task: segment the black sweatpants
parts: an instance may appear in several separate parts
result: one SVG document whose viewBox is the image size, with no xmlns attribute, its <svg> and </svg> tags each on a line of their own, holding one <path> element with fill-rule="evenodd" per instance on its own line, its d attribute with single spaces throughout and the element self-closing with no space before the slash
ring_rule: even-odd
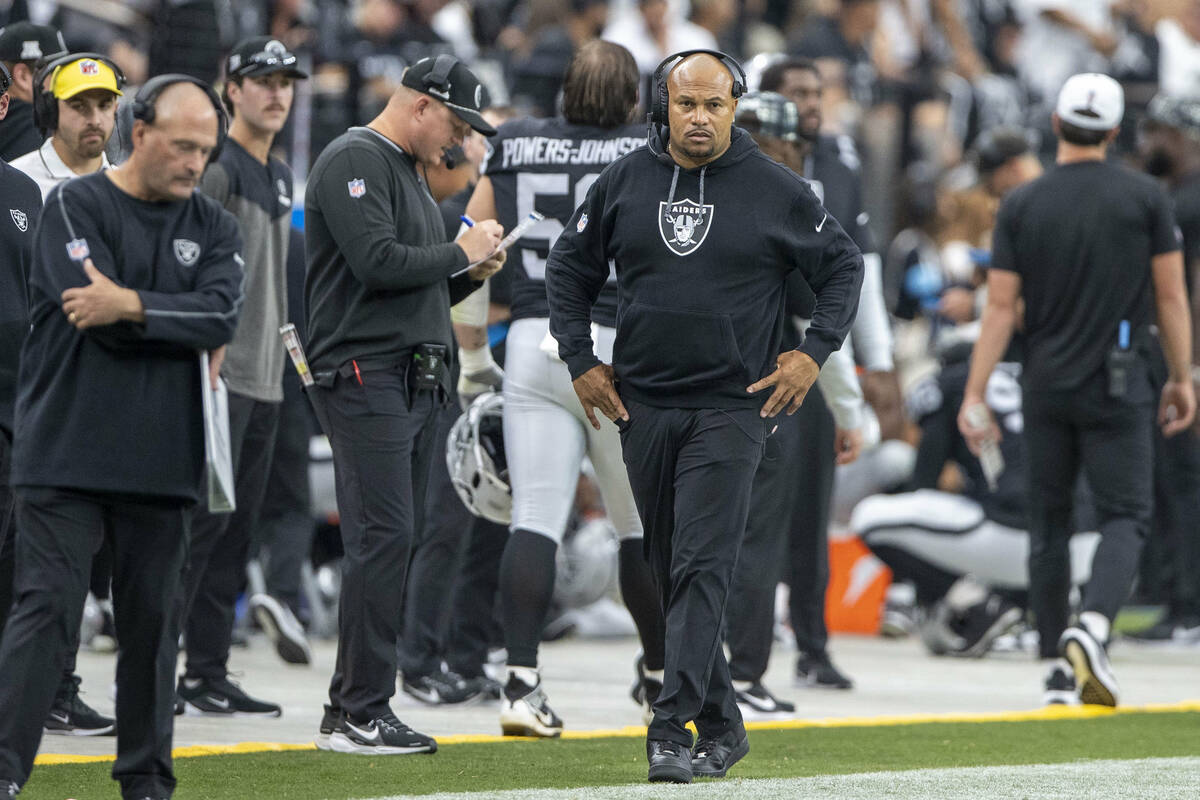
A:
<svg viewBox="0 0 1200 800">
<path fill-rule="evenodd" d="M 17 488 L 16 601 L 0 646 L 0 777 L 23 785 L 31 772 L 47 715 L 57 689 L 72 627 L 77 629 L 89 583 L 93 555 L 108 535 L 113 551 L 113 607 L 120 647 L 116 670 L 117 759 L 112 772 L 126 799 L 170 796 L 175 786 L 171 758 L 175 688 L 174 671 L 177 651 L 173 609 L 186 550 L 189 512 L 178 502 L 33 487 Z"/>
<path fill-rule="evenodd" d="M 14 540 L 15 536 L 13 516 L 14 510 L 14 500 L 13 491 L 9 484 L 11 472 L 11 456 L 12 442 L 7 434 L 0 432 L 0 635 L 1 637 L 13 603 Z"/>
<path fill-rule="evenodd" d="M 329 692 L 331 704 L 359 722 L 386 714 L 395 689 L 398 642 L 407 571 L 414 534 L 423 526 L 424 504 L 433 457 L 444 452 L 445 443 L 436 441 L 439 402 L 431 391 L 409 395 L 403 370 L 362 370 L 360 383 L 354 375 L 335 375 L 331 388 L 313 387 L 309 396 L 332 446 L 341 534 L 344 550 L 339 616 L 339 638 L 336 665 Z"/>
<path fill-rule="evenodd" d="M 286 379 L 284 399 L 279 408 L 279 418 L 258 526 L 258 544 L 267 549 L 265 581 L 268 594 L 282 601 L 294 610 L 298 608 L 301 585 L 301 573 L 304 560 L 309 557 L 316 528 L 311 511 L 311 494 L 309 482 L 309 442 L 312 430 L 312 411 L 298 385 L 291 392 Z"/>
<path fill-rule="evenodd" d="M 789 614 L 798 650 L 813 657 L 825 654 L 828 638 L 825 619 L 825 600 L 829 574 L 828 553 L 828 532 L 835 473 L 835 422 L 818 387 L 814 384 L 795 416 L 799 427 L 798 446 L 794 463 L 790 465 L 792 479 L 798 483 L 799 491 L 793 505 L 789 542 L 790 587 Z"/>
<path fill-rule="evenodd" d="M 252 531 L 256 525 L 270 468 L 279 415 L 279 404 L 259 401 L 233 393 L 229 393 L 229 425 L 235 484 L 236 510 L 230 514 L 209 514 L 206 508 L 198 509 L 193 521 L 188 560 L 179 610 L 184 633 L 186 654 L 186 678 L 222 679 L 226 676 L 237 598 L 244 585 Z"/>
<path fill-rule="evenodd" d="M 1081 611 L 1097 611 L 1112 621 L 1129 593 L 1138 568 L 1139 557 L 1152 515 L 1153 432 L 1154 416 L 1153 393 L 1148 378 L 1138 372 L 1130 378 L 1130 399 L 1114 399 L 1107 396 L 1107 379 L 1102 372 L 1073 391 L 1025 391 L 1023 405 L 1030 503 L 1030 603 L 1039 632 L 1041 658 L 1056 658 L 1058 640 L 1068 624 L 1070 580 L 1069 539 L 1072 533 L 1072 501 L 1074 488 L 1081 468 L 1091 487 L 1101 539 L 1094 556 L 1090 578 L 1083 591 Z"/>
<path fill-rule="evenodd" d="M 408 576 L 399 664 L 408 680 L 437 671 L 444 656 L 448 629 L 450 624 L 455 577 L 459 575 L 468 535 L 474 517 L 457 495 L 444 458 L 434 458 L 425 501 L 424 525 L 418 530 Z M 435 444 L 445 444 L 451 427 L 461 414 L 458 402 L 445 404 L 438 414 Z"/>
<path fill-rule="evenodd" d="M 764 455 L 755 475 L 745 536 L 731 587 L 726 618 L 726 642 L 730 652 L 729 665 L 732 680 L 758 682 L 766 672 L 773 642 L 776 586 L 783 577 L 794 505 L 800 489 L 797 473 L 801 468 L 801 433 L 797 418 L 782 414 L 775 419 L 778 428 L 766 439 Z"/>
<path fill-rule="evenodd" d="M 765 437 L 775 421 L 760 419 L 758 409 L 685 409 L 653 407 L 623 398 L 631 420 L 619 424 L 624 459 L 643 528 L 648 559 L 663 600 L 666 623 L 664 684 L 648 732 L 648 739 L 672 741 L 690 747 L 693 739 L 685 724 L 693 720 L 702 736 L 717 736 L 742 725 L 722 644 L 722 625 L 730 586 L 747 523 L 753 479 L 763 454 Z"/>
</svg>

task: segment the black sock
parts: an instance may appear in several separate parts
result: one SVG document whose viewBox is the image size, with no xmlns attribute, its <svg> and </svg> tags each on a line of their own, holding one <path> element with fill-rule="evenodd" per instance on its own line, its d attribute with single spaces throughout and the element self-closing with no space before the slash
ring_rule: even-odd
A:
<svg viewBox="0 0 1200 800">
<path fill-rule="evenodd" d="M 661 603 L 661 596 L 655 584 L 649 564 L 643 553 L 643 542 L 641 538 L 622 539 L 619 548 L 619 583 L 622 596 L 637 628 L 644 652 L 644 667 L 648 670 L 663 670 L 665 662 L 665 624 Z"/>
<path fill-rule="evenodd" d="M 545 535 L 517 529 L 511 534 L 504 551 L 500 566 L 499 582 L 501 613 L 509 665 L 536 668 L 538 647 L 553 594 L 555 578 L 557 544 Z"/>
</svg>

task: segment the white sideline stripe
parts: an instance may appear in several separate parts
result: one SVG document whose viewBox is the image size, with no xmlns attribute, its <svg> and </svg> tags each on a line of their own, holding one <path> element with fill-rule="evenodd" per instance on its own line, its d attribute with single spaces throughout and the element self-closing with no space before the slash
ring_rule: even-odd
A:
<svg viewBox="0 0 1200 800">
<path fill-rule="evenodd" d="M 953 768 L 879 772 L 786 779 L 735 779 L 702 781 L 686 786 L 641 784 L 567 789 L 517 790 L 496 792 L 399 795 L 371 800 L 479 800 L 485 796 L 490 800 L 624 800 L 655 800 L 662 798 L 741 800 L 776 800 L 780 798 L 836 797 L 840 800 L 876 800 L 880 798 L 927 798 L 952 797 L 958 800 L 1049 800 L 1053 798 L 1078 798 L 1124 800 L 1179 800 L 1195 798 L 1200 784 L 1200 757 L 1084 761 L 1054 764 Z"/>
</svg>

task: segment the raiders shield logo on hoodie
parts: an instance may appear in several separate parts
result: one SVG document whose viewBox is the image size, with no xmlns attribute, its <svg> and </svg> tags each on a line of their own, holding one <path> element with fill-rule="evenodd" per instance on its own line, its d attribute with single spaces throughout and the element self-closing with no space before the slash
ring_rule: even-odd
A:
<svg viewBox="0 0 1200 800">
<path fill-rule="evenodd" d="M 671 251 L 681 256 L 686 256 L 697 250 L 704 241 L 710 228 L 714 208 L 712 204 L 701 205 L 689 198 L 671 203 L 659 202 L 659 223 L 660 233 L 664 242 Z"/>
</svg>

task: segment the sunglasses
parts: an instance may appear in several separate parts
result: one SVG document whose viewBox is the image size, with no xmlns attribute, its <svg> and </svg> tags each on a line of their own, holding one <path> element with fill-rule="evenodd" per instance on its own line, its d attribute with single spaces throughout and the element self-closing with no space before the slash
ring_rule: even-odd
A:
<svg viewBox="0 0 1200 800">
<path fill-rule="evenodd" d="M 234 75 L 242 75 L 248 72 L 261 67 L 285 67 L 294 66 L 297 62 L 297 57 L 293 54 L 280 55 L 278 52 L 262 51 L 247 57 L 243 57 L 240 64 L 234 69 L 229 72 Z"/>
</svg>

